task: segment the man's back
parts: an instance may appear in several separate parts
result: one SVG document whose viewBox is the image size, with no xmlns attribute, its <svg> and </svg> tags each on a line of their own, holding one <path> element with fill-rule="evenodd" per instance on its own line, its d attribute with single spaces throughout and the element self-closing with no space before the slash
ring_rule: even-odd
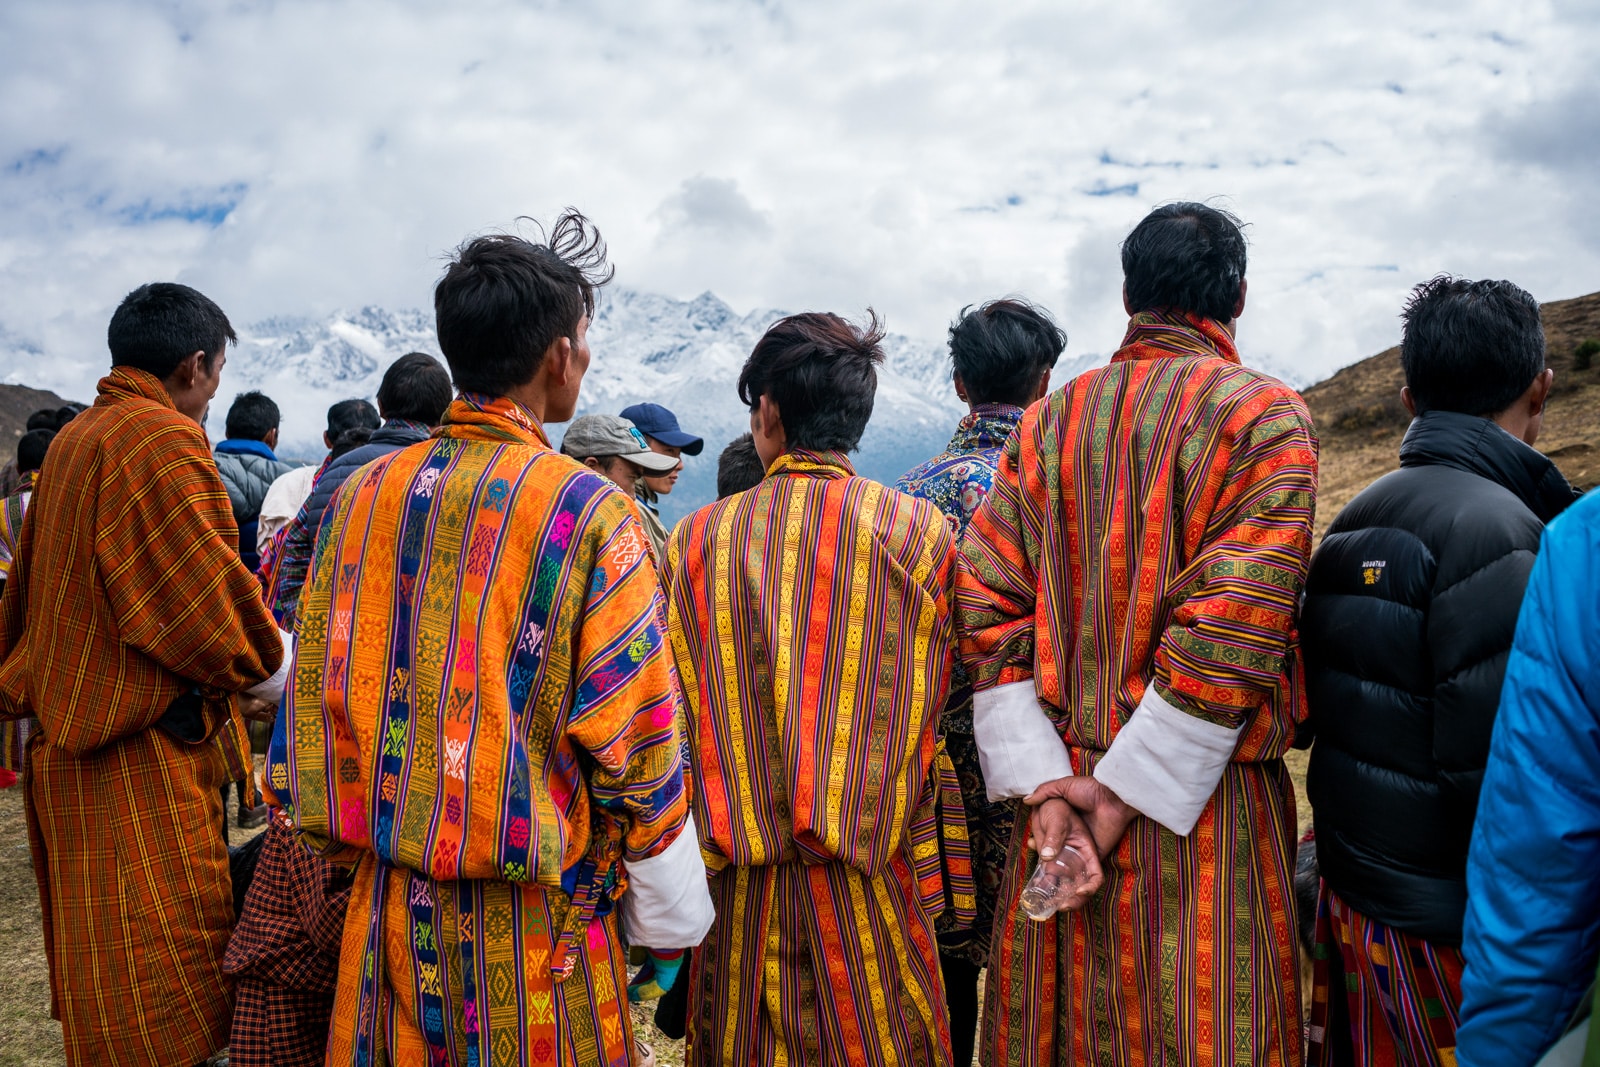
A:
<svg viewBox="0 0 1600 1067">
<path fill-rule="evenodd" d="M 386 862 L 440 878 L 503 879 L 556 887 L 589 846 L 592 826 L 585 767 L 593 756 L 595 792 L 620 800 L 628 782 L 669 778 L 673 765 L 629 766 L 629 739 L 619 737 L 605 698 L 620 685 L 642 686 L 669 724 L 676 700 L 652 606 L 653 574 L 642 564 L 645 542 L 627 501 L 606 482 L 532 438 L 516 440 L 456 424 L 445 437 L 394 452 L 345 486 L 326 515 L 310 580 L 303 591 L 291 718 L 324 707 L 337 728 L 339 774 L 312 765 L 308 785 L 294 790 L 301 829 L 373 851 Z M 278 732 L 271 769 L 274 789 L 292 787 Z M 375 798 L 376 825 L 340 814 Z M 348 759 L 361 769 L 353 779 L 341 768 Z"/>
<path fill-rule="evenodd" d="M 1025 632 L 1002 626 L 984 636 L 978 674 L 1004 683 L 1025 666 L 1071 742 L 1104 751 L 1155 678 L 1181 692 L 1219 722 L 1249 725 L 1237 759 L 1279 756 L 1292 740 L 1296 710 L 1279 655 L 1252 654 L 1253 628 L 1263 626 L 1266 647 L 1284 645 L 1277 623 L 1291 617 L 1308 544 L 1315 466 L 1314 438 L 1303 402 L 1289 387 L 1209 351 L 1152 349 L 1079 376 L 1027 412 L 1001 464 L 1009 468 L 974 519 L 969 557 L 990 589 L 1025 583 L 1037 598 L 1032 624 Z M 1246 550 L 1256 569 L 1247 574 L 1233 563 L 1232 549 Z"/>
<path fill-rule="evenodd" d="M 1573 501 L 1573 493 L 1551 461 L 1484 418 L 1436 411 L 1414 421 L 1401 450 L 1402 467 L 1363 490 L 1335 519 L 1313 561 L 1302 618 L 1310 714 L 1318 737 L 1312 752 L 1309 789 L 1316 812 L 1321 875 L 1345 902 L 1365 916 L 1439 944 L 1458 945 L 1466 891 L 1467 850 L 1506 661 L 1543 525 Z"/>
<path fill-rule="evenodd" d="M 700 510 L 684 522 L 670 543 L 667 575 L 674 642 L 698 760 L 696 802 L 710 849 L 735 866 L 836 858 L 875 874 L 898 852 L 932 756 L 932 726 L 949 679 L 952 538 L 947 522 L 933 506 L 855 476 L 842 454 L 792 452 L 781 458 L 757 488 Z"/>
</svg>

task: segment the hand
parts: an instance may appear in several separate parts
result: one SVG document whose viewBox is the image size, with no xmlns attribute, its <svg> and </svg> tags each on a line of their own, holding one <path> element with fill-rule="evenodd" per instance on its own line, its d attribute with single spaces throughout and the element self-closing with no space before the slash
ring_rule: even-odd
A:
<svg viewBox="0 0 1600 1067">
<path fill-rule="evenodd" d="M 1077 811 L 1066 800 L 1045 797 L 1035 808 L 1030 821 L 1030 847 L 1035 847 L 1042 860 L 1053 858 L 1059 853 L 1063 845 L 1072 847 L 1082 858 L 1087 872 L 1085 878 L 1074 886 L 1074 897 L 1061 905 L 1060 910 L 1076 910 L 1088 902 L 1100 889 L 1105 878 L 1094 839 Z"/>
<path fill-rule="evenodd" d="M 1117 848 L 1138 811 L 1125 803 L 1108 787 L 1090 776 L 1069 776 L 1043 784 L 1023 801 L 1030 806 L 1039 806 L 1051 799 L 1063 800 L 1072 806 L 1086 824 L 1101 857 L 1109 857 Z"/>
<path fill-rule="evenodd" d="M 274 721 L 278 705 L 248 694 L 240 694 L 239 701 L 240 712 L 246 720 L 271 725 Z"/>
</svg>

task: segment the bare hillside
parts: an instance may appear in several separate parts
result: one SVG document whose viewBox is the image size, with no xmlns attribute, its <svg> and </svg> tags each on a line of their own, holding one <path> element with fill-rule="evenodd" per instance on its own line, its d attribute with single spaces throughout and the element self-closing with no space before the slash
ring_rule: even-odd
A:
<svg viewBox="0 0 1600 1067">
<path fill-rule="evenodd" d="M 1304 392 L 1321 441 L 1318 529 L 1324 529 L 1353 496 L 1377 477 L 1398 467 L 1398 448 L 1409 420 L 1399 398 L 1403 380 L 1398 346 L 1346 368 Z M 1600 484 L 1600 359 L 1586 371 L 1574 368 L 1574 349 L 1583 340 L 1600 337 L 1600 293 L 1547 304 L 1542 308 L 1548 346 L 1548 362 L 1557 375 L 1539 446 L 1576 485 L 1587 490 Z"/>
</svg>

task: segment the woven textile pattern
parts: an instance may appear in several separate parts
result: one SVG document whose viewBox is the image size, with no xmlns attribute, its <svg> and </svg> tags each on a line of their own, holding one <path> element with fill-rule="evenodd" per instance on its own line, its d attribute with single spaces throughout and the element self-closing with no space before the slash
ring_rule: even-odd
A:
<svg viewBox="0 0 1600 1067">
<path fill-rule="evenodd" d="M 626 885 L 626 860 L 656 855 L 675 839 L 687 817 L 675 682 L 662 628 L 656 576 L 632 504 L 606 482 L 553 450 L 533 417 L 509 400 L 464 396 L 451 404 L 442 435 L 372 463 L 340 488 L 320 529 L 311 573 L 300 599 L 294 678 L 268 753 L 269 781 L 307 844 L 356 870 L 345 929 L 328 1063 L 435 1062 L 495 1065 L 625 1063 L 631 1040 L 614 902 Z"/>
<path fill-rule="evenodd" d="M 948 1026 L 932 925 L 948 891 L 940 867 L 941 806 L 965 836 L 954 773 L 936 745 L 936 717 L 946 698 L 952 654 L 953 534 L 937 508 L 856 476 L 843 454 L 794 451 L 779 457 L 760 486 L 702 509 L 680 523 L 671 540 L 666 576 L 673 648 L 684 688 L 695 767 L 694 803 L 718 915 L 693 967 L 687 1062 L 748 1065 L 807 1062 L 941 1064 L 949 1061 Z M 948 887 L 957 907 L 971 909 L 969 885 Z"/>
<path fill-rule="evenodd" d="M 1336 1067 L 1343 1062 L 1332 1026 L 1346 1028 L 1351 1036 L 1348 1053 L 1359 1067 L 1456 1067 L 1456 1030 L 1459 1022 L 1464 959 L 1460 948 L 1434 944 L 1371 919 L 1346 905 L 1324 882 L 1320 888 L 1313 959 L 1314 983 L 1308 1062 L 1318 1067 Z"/>
<path fill-rule="evenodd" d="M 1089 773 L 1152 684 L 1168 703 L 1191 715 L 1242 731 L 1233 760 L 1193 832 L 1185 838 L 1138 818 L 1111 864 L 1105 889 L 1079 917 L 1032 924 L 1014 910 L 1026 864 L 1022 828 L 1014 835 L 986 992 L 985 1062 L 1271 1064 L 1300 1061 L 1298 975 L 1290 923 L 1293 797 L 1280 760 L 1304 707 L 1292 620 L 1308 566 L 1316 472 L 1315 440 L 1304 404 L 1290 388 L 1239 366 L 1231 336 L 1214 322 L 1187 315 L 1146 312 L 1136 315 L 1110 367 L 1082 374 L 1029 410 L 1005 450 L 990 493 L 973 517 L 962 546 L 958 598 L 963 659 L 978 690 L 1030 678 L 1070 751 L 1077 773 Z"/>
<path fill-rule="evenodd" d="M 941 953 L 982 966 L 987 960 L 998 892 L 1018 807 L 1014 801 L 988 802 L 977 749 L 972 734 L 971 688 L 959 660 L 954 668 L 950 697 L 941 715 L 940 728 L 959 780 L 970 839 L 971 865 L 975 891 L 975 918 L 967 929 L 957 928 L 953 911 L 940 916 L 938 925 Z M 910 471 L 895 484 L 898 490 L 929 501 L 943 511 L 960 540 L 971 517 L 988 492 L 1004 446 L 1022 417 L 1022 409 L 1007 404 L 977 405 L 961 422 L 945 451 Z"/>
<path fill-rule="evenodd" d="M 0 607 L 0 709 L 5 718 L 34 713 L 42 726 L 29 742 L 27 781 L 34 864 L 39 881 L 54 1004 L 71 1064 L 194 1064 L 226 1043 L 232 998 L 220 964 L 233 918 L 227 856 L 220 832 L 219 786 L 247 775 L 242 728 L 230 695 L 267 678 L 280 665 L 281 645 L 253 577 L 239 560 L 233 515 L 200 426 L 176 411 L 157 379 L 143 372 L 118 367 L 99 383 L 97 401 L 55 437 L 23 523 L 21 540 Z M 202 740 L 187 745 L 152 727 L 175 697 L 200 688 Z"/>
</svg>

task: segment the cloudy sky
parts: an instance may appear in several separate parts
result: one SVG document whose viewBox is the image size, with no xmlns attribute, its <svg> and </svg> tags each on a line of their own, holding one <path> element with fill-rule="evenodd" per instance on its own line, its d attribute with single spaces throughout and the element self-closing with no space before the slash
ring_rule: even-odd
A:
<svg viewBox="0 0 1600 1067">
<path fill-rule="evenodd" d="M 737 307 L 878 309 L 899 332 L 936 339 L 960 305 L 1012 291 L 1054 310 L 1071 334 L 1069 354 L 1110 351 L 1121 335 L 1117 242 L 1145 211 L 1164 200 L 1216 198 L 1251 223 L 1250 306 L 1240 326 L 1243 345 L 1315 377 L 1398 340 L 1397 311 L 1408 286 L 1437 272 L 1511 277 L 1547 301 L 1600 289 L 1600 13 L 1583 0 L 1188 4 L 1125 0 L 1105 3 L 751 2 L 400 3 L 270 0 L 68 3 L 12 0 L 0 12 L 0 377 L 86 396 L 105 362 L 104 323 L 123 293 L 147 279 L 185 280 L 217 299 L 237 323 L 367 305 L 427 307 L 445 254 L 466 235 L 577 204 L 608 237 L 620 284 L 686 298 L 709 288 Z"/>
</svg>

